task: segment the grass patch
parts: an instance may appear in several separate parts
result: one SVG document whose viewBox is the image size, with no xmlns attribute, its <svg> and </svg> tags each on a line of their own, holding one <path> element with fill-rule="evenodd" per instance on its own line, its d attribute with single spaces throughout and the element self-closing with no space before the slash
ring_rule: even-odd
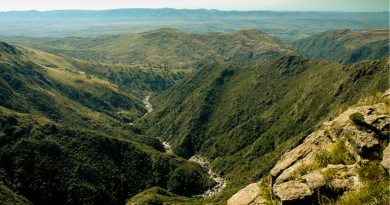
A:
<svg viewBox="0 0 390 205">
<path fill-rule="evenodd" d="M 259 194 L 262 198 L 266 200 L 265 205 L 272 205 L 276 204 L 272 201 L 272 195 L 271 191 L 268 186 L 268 181 L 263 179 L 259 184 Z"/>
<path fill-rule="evenodd" d="M 371 204 L 390 204 L 389 197 L 389 191 L 390 193 L 389 184 L 389 178 L 388 174 L 381 166 L 378 161 L 371 161 L 365 166 L 359 169 L 359 176 L 364 184 L 364 187 L 357 191 L 351 192 L 341 198 L 340 201 L 341 204 L 352 204 L 356 205 Z"/>
<path fill-rule="evenodd" d="M 332 146 L 328 149 L 323 149 L 315 153 L 315 160 L 320 166 L 325 167 L 329 164 L 341 164 L 350 165 L 355 163 L 355 159 L 354 159 L 345 145 L 345 139 L 342 139 L 337 142 L 331 145 Z"/>
</svg>

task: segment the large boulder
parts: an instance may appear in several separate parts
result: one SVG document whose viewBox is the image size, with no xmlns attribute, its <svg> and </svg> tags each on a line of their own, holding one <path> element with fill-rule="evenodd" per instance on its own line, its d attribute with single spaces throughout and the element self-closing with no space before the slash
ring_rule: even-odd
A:
<svg viewBox="0 0 390 205">
<path fill-rule="evenodd" d="M 315 171 L 301 177 L 312 191 L 313 191 L 318 188 L 324 187 L 326 185 L 326 181 L 324 177 L 317 171 Z"/>
<path fill-rule="evenodd" d="M 230 198 L 227 203 L 229 205 L 244 205 L 265 204 L 266 201 L 259 196 L 259 185 L 258 183 L 254 183 L 249 185 L 248 186 L 241 190 Z"/>
<path fill-rule="evenodd" d="M 322 130 L 315 132 L 308 136 L 302 144 L 290 151 L 284 154 L 281 158 L 277 163 L 274 168 L 270 171 L 271 175 L 275 178 L 279 176 L 282 172 L 294 164 L 301 159 L 305 158 L 311 151 L 328 145 L 331 143 L 331 140 L 326 136 Z"/>
<path fill-rule="evenodd" d="M 365 158 L 380 148 L 380 144 L 378 140 L 375 136 L 375 133 L 367 130 L 365 129 L 360 129 L 359 127 L 355 126 L 346 126 L 343 131 L 343 135 L 348 138 L 348 140 L 352 146 L 351 153 L 353 154 L 357 154 L 363 158 Z"/>
<path fill-rule="evenodd" d="M 297 181 L 290 181 L 276 186 L 274 190 L 273 191 L 275 195 L 279 198 L 283 205 L 300 205 L 311 204 L 312 195 L 312 191 L 310 190 L 309 186 L 303 183 L 301 183 Z"/>
</svg>

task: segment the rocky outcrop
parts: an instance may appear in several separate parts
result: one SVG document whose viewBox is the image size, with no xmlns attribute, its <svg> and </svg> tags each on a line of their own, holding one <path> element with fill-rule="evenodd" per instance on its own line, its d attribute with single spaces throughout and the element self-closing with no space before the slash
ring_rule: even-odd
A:
<svg viewBox="0 0 390 205">
<path fill-rule="evenodd" d="M 284 204 L 288 204 L 286 205 L 293 204 L 311 204 L 310 202 L 311 200 L 312 192 L 309 187 L 309 186 L 304 183 L 302 183 L 295 181 L 289 181 L 276 186 L 274 189 L 274 194 L 279 198 L 283 205 Z"/>
<path fill-rule="evenodd" d="M 244 205 L 261 204 L 265 204 L 266 201 L 260 197 L 259 196 L 259 184 L 255 183 L 253 183 L 244 188 L 234 195 L 228 200 L 227 205 Z"/>
<path fill-rule="evenodd" d="M 303 176 L 302 177 L 302 178 L 307 185 L 308 185 L 309 189 L 314 191 L 315 190 L 319 188 L 321 188 L 325 186 L 326 185 L 326 181 L 324 177 L 317 171 L 315 171 Z"/>
<path fill-rule="evenodd" d="M 324 135 L 324 131 L 317 131 L 308 136 L 304 142 L 300 145 L 294 149 L 282 155 L 281 159 L 270 172 L 273 177 L 275 178 L 282 174 L 284 174 L 283 178 L 290 176 L 293 171 L 299 166 L 299 161 L 300 163 L 310 159 L 303 160 L 299 160 L 304 158 L 309 155 L 312 151 L 328 145 L 332 142 L 328 136 Z M 295 165 L 294 169 L 287 169 L 292 166 Z M 279 180 L 279 182 L 283 182 L 285 180 Z"/>
<path fill-rule="evenodd" d="M 269 186 L 274 198 L 282 204 L 309 204 L 318 203 L 318 194 L 323 193 L 329 193 L 333 196 L 340 196 L 347 191 L 355 191 L 360 189 L 365 186 L 359 175 L 359 168 L 367 165 L 374 155 L 381 152 L 383 143 L 389 134 L 390 117 L 384 103 L 380 103 L 373 105 L 368 105 L 351 108 L 342 113 L 335 119 L 324 123 L 322 129 L 315 132 L 306 137 L 302 144 L 282 155 L 280 159 L 270 172 Z M 228 204 L 257 204 L 253 202 L 264 200 L 258 193 L 258 184 L 251 184 L 239 192 L 229 199 Z M 390 145 L 383 150 L 383 159 L 380 164 L 390 175 Z M 380 99 L 384 99 L 390 97 L 388 90 Z M 350 116 L 352 115 L 359 116 L 358 120 Z M 337 162 L 339 163 L 333 164 L 329 162 Z"/>
</svg>

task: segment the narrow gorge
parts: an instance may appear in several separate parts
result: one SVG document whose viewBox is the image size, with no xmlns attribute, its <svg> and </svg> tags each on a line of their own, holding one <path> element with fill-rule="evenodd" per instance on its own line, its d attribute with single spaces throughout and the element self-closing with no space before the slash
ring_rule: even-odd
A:
<svg viewBox="0 0 390 205">
<path fill-rule="evenodd" d="M 194 198 L 198 198 L 198 199 L 210 197 L 215 195 L 219 193 L 225 188 L 227 184 L 227 180 L 217 174 L 217 173 L 213 172 L 212 167 L 211 167 L 209 162 L 205 157 L 198 155 L 193 155 L 189 160 L 189 161 L 193 161 L 199 164 L 203 169 L 209 178 L 210 178 L 216 182 L 216 184 L 211 188 L 200 194 L 194 195 L 190 197 Z M 145 115 L 153 111 L 153 107 L 149 101 L 149 99 L 151 95 L 147 95 L 143 100 L 143 104 L 144 103 L 148 111 Z M 164 147 L 165 151 L 168 153 L 172 153 L 172 150 L 170 145 L 169 142 L 165 141 L 162 138 L 158 137 L 156 138 L 161 142 Z"/>
</svg>

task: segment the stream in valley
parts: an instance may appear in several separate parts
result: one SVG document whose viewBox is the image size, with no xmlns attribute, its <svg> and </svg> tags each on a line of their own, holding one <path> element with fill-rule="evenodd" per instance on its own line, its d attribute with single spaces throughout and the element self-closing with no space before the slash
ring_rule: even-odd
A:
<svg viewBox="0 0 390 205">
<path fill-rule="evenodd" d="M 215 195 L 219 193 L 225 188 L 227 184 L 227 180 L 218 175 L 217 173 L 213 172 L 209 162 L 206 158 L 199 155 L 194 155 L 188 160 L 192 161 L 197 162 L 203 169 L 209 178 L 213 179 L 216 183 L 213 187 L 207 190 L 201 194 L 191 196 L 194 198 L 206 198 Z M 145 105 L 148 111 L 145 115 L 153 111 L 152 105 L 150 104 L 149 99 L 151 95 L 149 95 L 144 98 L 143 102 Z M 167 153 L 171 153 L 172 151 L 169 143 L 165 141 L 164 142 L 161 138 L 157 137 L 157 139 L 161 142 L 164 147 L 164 148 Z"/>
</svg>

